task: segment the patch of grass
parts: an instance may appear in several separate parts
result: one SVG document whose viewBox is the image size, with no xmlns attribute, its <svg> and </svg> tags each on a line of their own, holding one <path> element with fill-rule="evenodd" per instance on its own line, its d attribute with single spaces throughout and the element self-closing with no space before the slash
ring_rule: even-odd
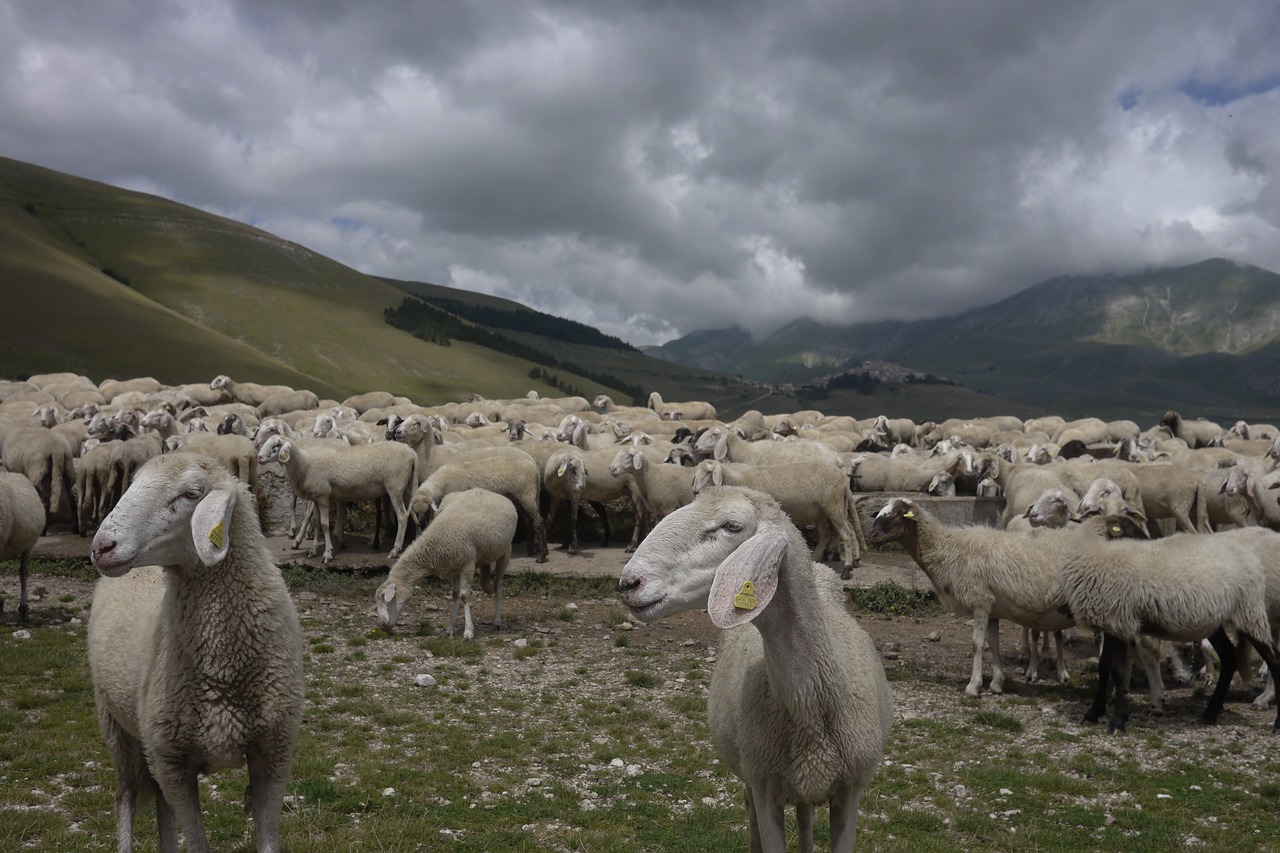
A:
<svg viewBox="0 0 1280 853">
<path fill-rule="evenodd" d="M 1019 733 L 1024 730 L 1024 726 L 1017 718 L 994 711 L 979 711 L 969 716 L 971 720 L 977 724 L 998 730 Z"/>
<path fill-rule="evenodd" d="M 624 674 L 626 681 L 633 686 L 644 688 L 652 688 L 660 686 L 663 682 L 662 677 L 654 673 L 635 670 L 627 670 Z"/>
<path fill-rule="evenodd" d="M 943 612 L 935 592 L 905 588 L 895 583 L 882 581 L 869 588 L 851 590 L 850 597 L 855 610 L 896 615 L 919 615 Z"/>
<path fill-rule="evenodd" d="M 513 656 L 515 660 L 523 660 L 537 655 L 543 647 L 543 643 L 537 639 L 529 641 L 527 646 L 520 648 L 518 647 L 513 649 Z"/>
</svg>

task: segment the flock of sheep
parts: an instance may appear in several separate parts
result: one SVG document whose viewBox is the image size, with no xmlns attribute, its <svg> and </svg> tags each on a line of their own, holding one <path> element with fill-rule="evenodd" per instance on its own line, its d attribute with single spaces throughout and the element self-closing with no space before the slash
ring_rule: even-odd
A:
<svg viewBox="0 0 1280 853">
<path fill-rule="evenodd" d="M 1023 627 L 1031 681 L 1039 677 L 1039 633 L 1057 636 L 1057 678 L 1066 681 L 1061 635 L 1079 624 L 1102 636 L 1097 694 L 1084 720 L 1098 721 L 1114 684 L 1113 731 L 1125 728 L 1129 653 L 1146 669 L 1153 706 L 1162 702 L 1161 658 L 1182 669 L 1180 643 L 1210 644 L 1221 669 L 1203 719 L 1215 722 L 1233 675 L 1254 649 L 1275 678 L 1280 605 L 1280 485 L 1280 429 L 1240 422 L 1229 429 L 1169 413 L 1148 430 L 1128 421 L 992 418 L 917 424 L 905 419 L 829 417 L 813 410 L 767 417 L 754 410 L 725 423 L 705 401 L 666 403 L 655 391 L 647 407 L 618 406 L 606 396 L 465 401 L 426 407 L 382 391 L 323 401 L 311 392 L 230 380 L 171 387 L 149 378 L 97 383 L 71 373 L 0 382 L 0 559 L 21 558 L 19 617 L 27 617 L 27 558 L 49 520 L 65 520 L 83 537 L 94 531 L 90 556 L 101 573 L 89 625 L 89 654 L 100 724 L 117 770 L 118 849 L 131 850 L 134 810 L 154 796 L 162 850 L 177 850 L 179 826 L 191 850 L 206 850 L 196 784 L 197 774 L 248 762 L 248 803 L 261 851 L 276 850 L 280 812 L 303 706 L 302 643 L 296 613 L 262 533 L 262 467 L 277 465 L 295 495 L 289 530 L 299 548 L 311 532 L 311 555 L 331 561 L 348 503 L 370 501 L 395 521 L 391 572 L 374 596 L 380 622 L 393 628 L 424 573 L 453 581 L 452 634 L 462 607 L 464 638 L 472 639 L 471 584 L 477 569 L 501 625 L 501 582 L 521 525 L 529 555 L 546 560 L 548 528 L 567 503 L 570 554 L 578 552 L 580 507 L 592 506 L 608 545 L 610 513 L 625 503 L 632 518 L 631 557 L 618 582 L 622 601 L 643 621 L 703 607 L 726 635 L 709 691 L 710 730 L 721 759 L 745 782 L 752 850 L 783 850 L 783 808 L 797 805 L 802 849 L 811 849 L 813 806 L 828 803 L 833 850 L 853 849 L 860 795 L 879 765 L 889 736 L 893 702 L 876 646 L 848 613 L 836 574 L 816 560 L 835 559 L 848 579 L 868 546 L 899 542 L 927 575 L 947 608 L 973 619 L 972 696 L 984 688 L 984 651 L 991 649 L 993 693 L 1004 689 L 998 620 Z M 936 497 L 1003 496 L 1006 507 L 999 527 L 949 526 L 930 511 Z M 810 525 L 817 543 L 810 548 L 800 530 Z"/>
</svg>

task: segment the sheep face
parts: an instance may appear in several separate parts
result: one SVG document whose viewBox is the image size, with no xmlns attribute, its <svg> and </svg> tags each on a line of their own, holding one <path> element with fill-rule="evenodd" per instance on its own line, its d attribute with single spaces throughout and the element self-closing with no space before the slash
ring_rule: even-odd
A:
<svg viewBox="0 0 1280 853">
<path fill-rule="evenodd" d="M 1101 513 L 1106 514 L 1120 514 L 1120 509 L 1123 504 L 1122 489 L 1113 481 L 1106 478 L 1099 478 L 1092 481 L 1078 505 L 1077 512 L 1078 516 L 1085 517 Z"/>
<path fill-rule="evenodd" d="M 726 627 L 753 619 L 767 605 L 776 590 L 778 565 L 788 541 L 777 520 L 761 518 L 757 502 L 768 499 L 743 489 L 730 488 L 716 490 L 664 517 L 641 543 L 625 567 L 619 582 L 620 598 L 637 618 L 649 622 L 686 610 L 706 607 L 718 627 Z M 733 600 L 744 593 L 749 582 L 751 600 Z"/>
<path fill-rule="evenodd" d="M 398 623 L 400 615 L 411 591 L 403 585 L 397 585 L 395 581 L 387 580 L 378 589 L 375 596 L 377 613 L 381 626 L 388 631 L 392 630 Z"/>
<path fill-rule="evenodd" d="M 220 563 L 229 552 L 232 515 L 239 492 L 237 484 L 216 462 L 191 454 L 176 454 L 153 458 L 139 470 L 131 486 L 101 525 L 91 544 L 91 559 L 101 573 L 109 577 L 119 577 L 138 565 L 184 566 L 200 563 L 209 567 Z"/>
<path fill-rule="evenodd" d="M 899 541 L 915 528 L 916 508 L 914 503 L 906 499 L 896 498 L 885 505 L 876 516 L 868 540 L 870 544 L 878 546 L 891 542 Z"/>
</svg>

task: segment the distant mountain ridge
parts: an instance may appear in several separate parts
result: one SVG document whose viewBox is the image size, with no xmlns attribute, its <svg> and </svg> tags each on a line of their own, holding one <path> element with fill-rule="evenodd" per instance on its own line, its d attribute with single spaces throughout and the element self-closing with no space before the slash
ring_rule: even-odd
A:
<svg viewBox="0 0 1280 853">
<path fill-rule="evenodd" d="M 993 304 L 950 317 L 911 322 L 881 322 L 835 327 L 802 318 L 761 341 L 745 343 L 739 330 L 701 330 L 648 352 L 671 360 L 775 382 L 801 383 L 879 358 L 950 378 L 976 390 L 1064 414 L 1138 411 L 1147 415 L 1179 406 L 1197 414 L 1232 416 L 1280 411 L 1280 274 L 1256 267 L 1214 258 L 1182 267 L 1155 269 L 1129 275 L 1071 276 L 1050 279 Z"/>
</svg>

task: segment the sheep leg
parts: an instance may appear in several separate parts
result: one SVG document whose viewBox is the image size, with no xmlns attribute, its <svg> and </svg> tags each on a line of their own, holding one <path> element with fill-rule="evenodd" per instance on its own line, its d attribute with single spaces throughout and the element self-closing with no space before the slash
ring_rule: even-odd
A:
<svg viewBox="0 0 1280 853">
<path fill-rule="evenodd" d="M 1209 702 L 1201 718 L 1204 723 L 1215 724 L 1224 704 L 1227 693 L 1236 668 L 1236 655 L 1234 646 L 1224 628 L 1220 627 L 1208 638 L 1220 660 L 1220 669 L 1218 679 Z"/>
<path fill-rule="evenodd" d="M 987 643 L 991 651 L 993 676 L 990 685 L 991 692 L 999 694 L 1003 692 L 1004 674 L 999 645 L 999 620 L 992 618 L 988 618 L 986 632 Z"/>
<path fill-rule="evenodd" d="M 563 500 L 553 496 L 550 500 L 550 505 L 544 523 L 544 529 L 549 530 L 553 524 L 558 509 Z M 576 541 L 576 531 L 577 509 L 571 502 L 571 527 L 573 540 Z M 567 547 L 571 549 L 570 554 L 577 553 L 572 549 L 572 545 L 566 546 L 561 546 L 559 550 L 563 550 Z"/>
<path fill-rule="evenodd" d="M 638 546 L 646 523 L 646 509 L 642 501 L 633 499 L 633 533 L 629 544 L 625 550 L 628 553 L 634 552 Z"/>
<path fill-rule="evenodd" d="M 1053 634 L 1056 653 L 1056 667 L 1059 683 L 1065 684 L 1070 683 L 1071 678 L 1067 668 L 1066 660 L 1064 652 L 1065 644 L 1064 636 L 1062 631 L 1054 631 Z"/>
<path fill-rule="evenodd" d="M 982 687 L 983 673 L 983 652 L 988 619 L 987 612 L 983 610 L 975 610 L 973 618 L 972 643 L 974 652 L 972 665 L 971 678 L 965 690 L 966 695 L 977 697 Z"/>
<path fill-rule="evenodd" d="M 20 593 L 18 613 L 20 621 L 27 621 L 29 611 L 28 600 L 28 584 L 29 564 L 31 552 L 28 550 L 21 555 L 19 568 L 20 588 Z"/>
<path fill-rule="evenodd" d="M 186 841 L 186 847 L 189 853 L 206 853 L 210 850 L 202 821 L 199 804 L 198 776 L 196 772 L 182 767 L 189 761 L 187 756 L 174 755 L 150 756 L 153 772 L 162 794 L 171 805 Z"/>
<path fill-rule="evenodd" d="M 1108 733 L 1113 734 L 1125 731 L 1126 722 L 1129 715 L 1127 696 L 1127 685 L 1124 675 L 1127 668 L 1127 658 L 1128 646 L 1110 635 L 1104 637 L 1104 653 L 1108 644 L 1111 644 L 1113 651 L 1109 661 L 1114 688 L 1115 702 L 1112 716 L 1108 725 Z"/>
<path fill-rule="evenodd" d="M 578 533 L 578 524 L 581 507 L 579 498 L 575 495 L 570 498 L 570 521 L 571 537 L 568 549 L 569 555 L 578 555 L 580 548 Z"/>
<path fill-rule="evenodd" d="M 1098 661 L 1098 682 L 1093 703 L 1082 718 L 1082 722 L 1088 724 L 1096 724 L 1105 710 L 1107 692 L 1109 686 L 1108 682 L 1112 675 L 1113 664 L 1119 640 L 1108 634 L 1104 634 Z M 1123 682 L 1123 673 L 1116 678 L 1118 684 Z"/>
<path fill-rule="evenodd" d="M 331 502 L 327 500 L 316 501 L 318 515 L 320 520 L 319 530 L 323 532 L 324 544 L 325 542 L 322 562 L 327 563 L 333 560 L 333 548 L 331 536 L 331 527 L 330 518 Z"/>
<path fill-rule="evenodd" d="M 397 532 L 394 545 L 389 555 L 389 559 L 396 559 L 403 551 L 407 527 L 407 509 L 400 494 L 393 491 L 388 493 L 387 497 L 390 502 L 391 508 L 395 515 L 397 523 Z"/>
<path fill-rule="evenodd" d="M 255 745 L 246 751 L 249 784 L 245 797 L 246 811 L 251 815 L 254 825 L 258 853 L 278 853 L 279 824 L 290 770 L 290 750 L 287 743 L 267 743 Z"/>
<path fill-rule="evenodd" d="M 1131 646 L 1147 678 L 1151 709 L 1154 714 L 1159 715 L 1163 713 L 1163 704 L 1164 696 L 1163 683 L 1158 653 L 1140 636 Z"/>
<path fill-rule="evenodd" d="M 179 849 L 179 830 L 175 812 L 162 792 L 156 789 L 155 794 L 156 822 L 159 841 L 158 848 L 163 853 L 176 853 Z"/>
<path fill-rule="evenodd" d="M 1028 659 L 1026 679 L 1030 684 L 1039 680 L 1039 653 L 1040 631 L 1028 629 L 1024 625 L 1023 632 L 1023 643 Z"/>
<path fill-rule="evenodd" d="M 610 546 L 611 538 L 611 531 L 608 519 L 608 515 L 604 504 L 599 501 L 588 501 L 589 504 L 598 515 L 603 531 L 602 547 L 606 548 Z"/>
<path fill-rule="evenodd" d="M 1253 705 L 1260 709 L 1264 709 L 1270 706 L 1271 702 L 1275 701 L 1276 683 L 1269 666 L 1268 667 L 1262 691 L 1254 700 Z M 1273 647 L 1280 641 L 1280 631 L 1273 629 L 1271 639 Z"/>
<path fill-rule="evenodd" d="M 749 853 L 763 853 L 758 819 L 751 787 L 745 786 L 745 805 L 748 819 L 749 837 Z"/>
<path fill-rule="evenodd" d="M 501 612 L 502 589 L 501 584 L 502 578 L 509 564 L 509 554 L 499 557 L 494 567 L 493 574 L 494 616 L 492 625 L 496 628 L 501 628 L 502 623 Z"/>
<path fill-rule="evenodd" d="M 798 833 L 798 850 L 802 853 L 813 853 L 813 827 L 814 807 L 813 803 L 799 803 L 796 807 L 796 814 Z"/>
<path fill-rule="evenodd" d="M 830 845 L 832 853 L 853 853 L 855 847 L 860 799 L 863 792 L 860 788 L 842 783 L 836 787 L 829 801 L 829 823 Z"/>
<path fill-rule="evenodd" d="M 384 516 L 384 500 L 380 497 L 374 501 L 375 505 L 375 523 L 370 546 L 372 550 L 378 550 L 381 546 L 382 527 Z M 394 553 L 390 555 L 393 558 L 398 555 Z"/>
<path fill-rule="evenodd" d="M 1266 663 L 1273 696 L 1275 682 L 1280 676 L 1280 657 L 1277 653 L 1277 648 L 1269 638 L 1265 640 L 1251 636 L 1247 637 L 1254 648 Z M 1278 709 L 1276 720 L 1273 724 L 1273 730 L 1280 730 L 1280 709 Z"/>
<path fill-rule="evenodd" d="M 752 797 L 755 803 L 755 812 L 760 844 L 762 851 L 786 851 L 784 806 L 778 799 L 771 796 L 767 787 L 754 790 Z"/>
<path fill-rule="evenodd" d="M 849 579 L 852 569 L 860 564 L 861 552 L 855 523 L 850 521 L 847 516 L 843 518 L 837 516 L 830 519 L 832 528 L 840 538 L 844 545 L 842 579 Z"/>
<path fill-rule="evenodd" d="M 531 546 L 526 549 L 529 555 L 537 554 L 536 563 L 545 563 L 548 559 L 546 528 L 543 524 L 542 517 L 539 511 L 538 502 L 536 498 L 530 503 L 516 503 L 518 514 L 523 516 L 531 532 L 526 534 L 526 539 L 532 539 Z"/>
</svg>

